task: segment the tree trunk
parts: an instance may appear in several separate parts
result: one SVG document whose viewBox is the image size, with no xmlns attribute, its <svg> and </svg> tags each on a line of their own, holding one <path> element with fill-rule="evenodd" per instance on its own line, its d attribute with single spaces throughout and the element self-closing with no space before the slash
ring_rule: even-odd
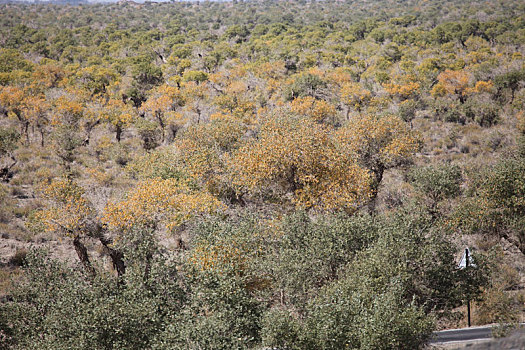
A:
<svg viewBox="0 0 525 350">
<path fill-rule="evenodd" d="M 158 121 L 159 125 L 161 128 L 161 143 L 164 143 L 165 139 L 165 127 L 166 127 L 162 114 L 157 112 L 156 115 L 156 117 Z"/>
<path fill-rule="evenodd" d="M 80 240 L 80 236 L 75 236 L 73 243 L 74 246 L 78 256 L 86 272 L 90 277 L 94 277 L 96 274 L 96 272 L 89 259 L 86 248 Z"/>
<path fill-rule="evenodd" d="M 198 108 L 196 108 L 197 116 L 198 114 L 197 124 L 199 124 L 201 120 L 201 110 Z"/>
<path fill-rule="evenodd" d="M 41 147 L 44 148 L 45 146 L 45 135 L 44 137 L 45 132 L 42 128 L 40 131 L 41 139 Z"/>
<path fill-rule="evenodd" d="M 26 144 L 28 145 L 30 144 L 29 131 L 29 122 L 25 122 L 24 125 L 24 132 L 26 139 Z"/>
<path fill-rule="evenodd" d="M 103 234 L 99 234 L 99 240 L 110 257 L 112 261 L 113 268 L 116 270 L 119 277 L 124 275 L 126 267 L 123 258 L 123 254 L 119 251 L 111 247 L 110 248 L 111 241 L 105 238 Z"/>
<path fill-rule="evenodd" d="M 86 132 L 86 138 L 84 141 L 85 146 L 89 145 L 91 138 L 91 134 L 93 130 L 100 122 L 100 120 L 97 120 L 91 124 L 89 123 L 85 126 Z"/>
<path fill-rule="evenodd" d="M 372 170 L 373 176 L 373 181 L 371 185 L 371 193 L 370 200 L 368 204 L 368 211 L 371 215 L 375 213 L 377 196 L 378 194 L 379 186 L 382 180 L 384 172 L 384 167 L 382 166 L 378 166 L 377 169 Z"/>
<path fill-rule="evenodd" d="M 121 126 L 117 124 L 116 127 L 116 139 L 119 144 L 121 140 L 122 128 Z"/>
</svg>

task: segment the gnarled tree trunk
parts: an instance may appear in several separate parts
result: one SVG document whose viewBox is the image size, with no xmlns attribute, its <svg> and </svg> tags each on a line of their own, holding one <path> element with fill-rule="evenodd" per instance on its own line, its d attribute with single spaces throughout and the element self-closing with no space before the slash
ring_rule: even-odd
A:
<svg viewBox="0 0 525 350">
<path fill-rule="evenodd" d="M 113 268 L 116 270 L 119 277 L 125 274 L 126 267 L 123 258 L 123 253 L 115 249 L 110 246 L 112 242 L 108 239 L 100 232 L 99 240 L 110 257 L 112 261 Z"/>
<path fill-rule="evenodd" d="M 73 244 L 79 258 L 86 272 L 89 276 L 93 277 L 95 276 L 96 272 L 91 262 L 87 253 L 87 249 L 81 241 L 79 236 L 75 236 L 73 240 Z"/>
</svg>

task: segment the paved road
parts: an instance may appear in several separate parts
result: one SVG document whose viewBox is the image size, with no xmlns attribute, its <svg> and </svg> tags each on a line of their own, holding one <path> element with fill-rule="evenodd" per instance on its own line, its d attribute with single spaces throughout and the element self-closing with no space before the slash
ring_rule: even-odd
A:
<svg viewBox="0 0 525 350">
<path fill-rule="evenodd" d="M 430 343 L 440 343 L 462 341 L 468 341 L 475 340 L 488 339 L 492 338 L 492 329 L 490 326 L 486 327 L 474 327 L 459 329 L 447 330 L 434 333 L 434 337 Z"/>
</svg>

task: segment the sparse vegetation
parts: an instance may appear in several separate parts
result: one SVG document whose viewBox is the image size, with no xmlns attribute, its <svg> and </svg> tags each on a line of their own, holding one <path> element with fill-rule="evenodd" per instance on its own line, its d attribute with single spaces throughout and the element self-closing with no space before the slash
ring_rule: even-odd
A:
<svg viewBox="0 0 525 350">
<path fill-rule="evenodd" d="M 423 349 L 434 329 L 457 325 L 467 300 L 472 301 L 474 323 L 513 324 L 523 318 L 525 255 L 525 6 L 518 0 L 491 2 L 447 0 L 437 1 L 236 1 L 231 2 L 4 3 L 0 6 L 0 350 L 33 349 Z M 472 249 L 475 265 L 459 270 L 457 263 L 466 244 Z"/>
</svg>

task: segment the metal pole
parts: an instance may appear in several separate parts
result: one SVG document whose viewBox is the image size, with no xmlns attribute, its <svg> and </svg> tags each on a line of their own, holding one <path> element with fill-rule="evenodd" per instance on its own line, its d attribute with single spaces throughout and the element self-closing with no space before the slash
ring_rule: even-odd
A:
<svg viewBox="0 0 525 350">
<path fill-rule="evenodd" d="M 470 300 L 468 295 L 467 297 L 467 315 L 468 327 L 471 327 L 471 317 L 470 304 Z M 467 270 L 469 266 L 469 251 L 467 247 L 465 250 L 465 256 L 466 260 L 465 264 Z"/>
</svg>

